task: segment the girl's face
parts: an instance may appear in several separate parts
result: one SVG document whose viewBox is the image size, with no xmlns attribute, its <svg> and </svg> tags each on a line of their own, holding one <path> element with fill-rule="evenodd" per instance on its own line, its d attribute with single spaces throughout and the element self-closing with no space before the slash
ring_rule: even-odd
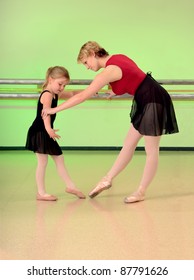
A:
<svg viewBox="0 0 194 280">
<path fill-rule="evenodd" d="M 69 80 L 65 78 L 58 78 L 54 79 L 50 77 L 49 80 L 49 87 L 51 91 L 55 94 L 58 94 L 62 92 L 67 84 L 69 83 Z"/>
</svg>

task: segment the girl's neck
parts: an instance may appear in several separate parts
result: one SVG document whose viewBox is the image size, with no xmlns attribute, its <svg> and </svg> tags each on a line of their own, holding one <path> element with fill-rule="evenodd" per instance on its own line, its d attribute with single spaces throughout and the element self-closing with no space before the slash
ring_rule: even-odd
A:
<svg viewBox="0 0 194 280">
<path fill-rule="evenodd" d="M 54 96 L 55 95 L 49 87 L 45 87 L 47 88 L 43 89 L 49 92 Z"/>
</svg>

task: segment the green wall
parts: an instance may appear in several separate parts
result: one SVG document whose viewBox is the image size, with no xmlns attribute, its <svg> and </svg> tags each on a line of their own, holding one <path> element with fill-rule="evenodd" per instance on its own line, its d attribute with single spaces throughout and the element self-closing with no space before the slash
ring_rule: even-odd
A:
<svg viewBox="0 0 194 280">
<path fill-rule="evenodd" d="M 58 64 L 66 66 L 69 70 L 72 78 L 88 78 L 93 77 L 93 73 L 87 71 L 82 67 L 76 63 L 77 54 L 82 44 L 89 40 L 96 40 L 111 53 L 125 53 L 135 60 L 146 71 L 151 70 L 158 79 L 169 78 L 183 78 L 188 79 L 193 78 L 194 44 L 194 35 L 193 31 L 194 21 L 193 13 L 194 9 L 194 1 L 188 0 L 122 0 L 118 1 L 106 0 L 108 1 L 100 0 L 97 1 L 89 0 L 80 1 L 76 0 L 57 0 L 53 1 L 43 0 L 25 1 L 27 0 L 0 0 L 0 7 L 1 32 L 0 57 L 1 64 L 0 71 L 0 77 L 9 78 L 44 78 L 45 71 L 49 66 Z"/>
<path fill-rule="evenodd" d="M 131 100 L 111 100 L 113 101 L 101 100 L 98 101 L 90 100 L 86 102 L 68 110 L 58 113 L 54 127 L 59 129 L 58 133 L 61 137 L 58 143 L 62 146 L 71 147 L 118 147 L 122 146 L 124 139 L 129 127 L 129 112 L 131 104 Z M 1 132 L 0 137 L 0 147 L 24 147 L 28 128 L 31 124 L 36 114 L 36 100 L 1 100 L 0 119 L 1 119 L 0 128 Z M 161 147 L 182 148 L 194 147 L 194 130 L 193 126 L 194 122 L 194 101 L 175 101 L 174 103 L 179 125 L 180 133 L 172 135 L 166 135 L 161 138 Z M 141 141 L 138 146 L 142 147 L 144 143 Z"/>
<path fill-rule="evenodd" d="M 145 72 L 151 71 L 156 79 L 194 79 L 193 71 L 194 53 L 194 35 L 193 31 L 194 21 L 193 13 L 194 9 L 194 1 L 188 0 L 149 0 L 145 1 L 141 0 L 99 1 L 60 0 L 52 1 L 0 0 L 0 36 L 1 40 L 0 49 L 0 78 L 15 78 L 44 79 L 47 68 L 56 65 L 64 65 L 69 71 L 72 79 L 92 79 L 96 73 L 88 71 L 76 62 L 78 52 L 82 44 L 89 40 L 96 40 L 111 53 L 124 53 L 133 58 Z M 129 125 L 129 113 L 131 101 L 103 101 L 89 101 L 77 107 L 58 114 L 56 125 L 62 137 L 59 143 L 63 146 L 121 146 Z M 26 132 L 35 115 L 36 100 L 6 100 L 0 99 L 0 146 L 24 146 Z M 193 125 L 194 107 L 192 101 L 175 101 L 175 107 L 181 133 L 171 136 L 164 136 L 161 143 L 162 146 L 194 146 L 194 129 Z"/>
</svg>

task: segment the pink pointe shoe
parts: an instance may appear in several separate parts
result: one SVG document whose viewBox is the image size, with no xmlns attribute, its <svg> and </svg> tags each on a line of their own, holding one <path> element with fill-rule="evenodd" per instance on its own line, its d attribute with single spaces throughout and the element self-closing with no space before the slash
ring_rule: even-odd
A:
<svg viewBox="0 0 194 280">
<path fill-rule="evenodd" d="M 97 185 L 89 194 L 89 197 L 92 198 L 93 198 L 99 194 L 103 191 L 109 189 L 112 185 L 111 181 L 106 177 L 104 177 Z"/>
<path fill-rule="evenodd" d="M 143 201 L 145 199 L 145 195 L 140 191 L 137 191 L 133 193 L 128 197 L 125 197 L 124 199 L 124 203 L 133 203 Z"/>
<path fill-rule="evenodd" d="M 41 201 L 56 201 L 58 198 L 56 196 L 47 194 L 43 195 L 41 195 L 38 193 L 37 192 L 36 199 L 36 200 Z"/>
</svg>

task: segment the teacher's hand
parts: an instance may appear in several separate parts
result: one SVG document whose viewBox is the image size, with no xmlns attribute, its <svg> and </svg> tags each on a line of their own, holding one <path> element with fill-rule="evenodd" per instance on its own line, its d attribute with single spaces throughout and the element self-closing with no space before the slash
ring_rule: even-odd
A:
<svg viewBox="0 0 194 280">
<path fill-rule="evenodd" d="M 107 99 L 112 99 L 112 96 L 113 98 L 116 94 L 111 90 L 110 90 L 106 92 L 107 96 Z"/>
<path fill-rule="evenodd" d="M 48 115 L 55 114 L 55 109 L 53 108 L 44 108 L 42 111 L 41 115 L 43 119 L 47 117 Z"/>
</svg>

